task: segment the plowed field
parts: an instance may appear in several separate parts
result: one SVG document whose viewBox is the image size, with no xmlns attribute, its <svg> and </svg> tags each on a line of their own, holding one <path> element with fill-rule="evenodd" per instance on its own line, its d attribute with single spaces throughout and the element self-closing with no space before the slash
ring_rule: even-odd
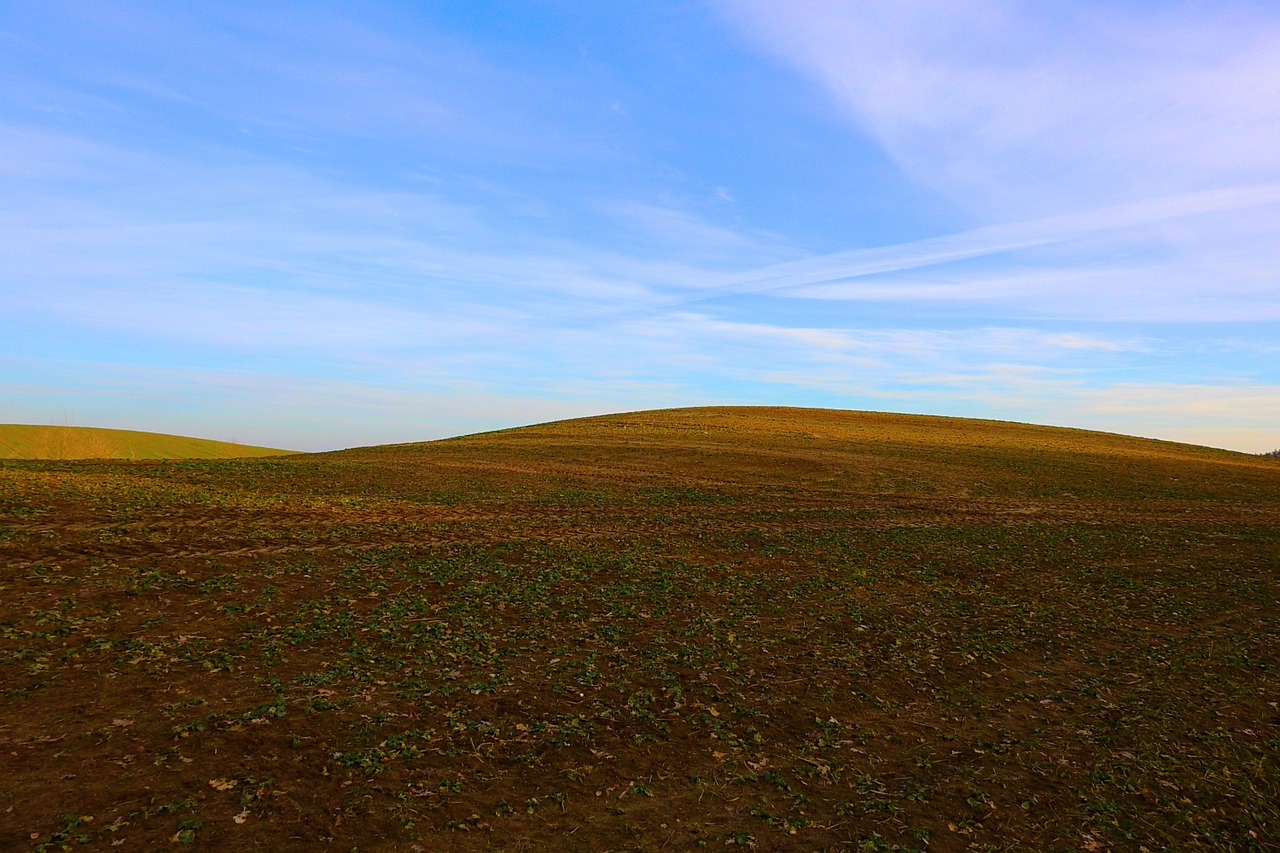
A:
<svg viewBox="0 0 1280 853">
<path fill-rule="evenodd" d="M 1104 434 L 990 422 L 797 409 L 721 408 L 621 414 L 435 442 L 258 460 L 0 462 L 0 850 L 426 850 L 1268 850 L 1280 845 L 1280 461 Z"/>
</svg>

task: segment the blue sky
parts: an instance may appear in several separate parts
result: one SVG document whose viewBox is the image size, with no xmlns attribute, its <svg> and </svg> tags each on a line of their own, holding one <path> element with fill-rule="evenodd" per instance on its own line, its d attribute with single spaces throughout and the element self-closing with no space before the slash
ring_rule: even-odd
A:
<svg viewBox="0 0 1280 853">
<path fill-rule="evenodd" d="M 1280 14 L 1273 2 L 1015 2 L 1011 0 L 654 0 L 633 4 L 586 2 L 143 3 L 42 1 L 0 6 L 0 421 L 80 424 L 172 432 L 303 449 L 415 440 L 599 412 L 700 404 L 806 405 L 985 417 L 1109 430 L 1258 452 L 1280 447 Z"/>
</svg>

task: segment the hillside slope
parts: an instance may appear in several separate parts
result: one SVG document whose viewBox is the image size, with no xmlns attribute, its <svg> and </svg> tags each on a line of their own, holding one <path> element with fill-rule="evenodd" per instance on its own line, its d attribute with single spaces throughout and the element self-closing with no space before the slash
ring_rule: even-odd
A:
<svg viewBox="0 0 1280 853">
<path fill-rule="evenodd" d="M 295 452 L 290 451 L 173 435 L 126 430 L 69 426 L 0 424 L 0 459 L 46 459 L 63 460 L 100 458 L 132 459 L 231 458 L 281 455 Z"/>
<path fill-rule="evenodd" d="M 977 421 L 799 409 L 715 408 L 617 414 L 432 442 L 260 459 L 0 463 L 0 849 L 156 849 L 188 844 L 204 850 L 676 850 L 839 851 L 1118 850 L 1274 850 L 1280 816 L 1280 462 L 1242 454 L 1096 433 Z"/>
<path fill-rule="evenodd" d="M 668 483 L 714 487 L 801 489 L 809 495 L 855 496 L 896 493 L 964 497 L 1040 497 L 1224 498 L 1277 496 L 1279 462 L 1264 457 L 1192 445 L 1083 430 L 959 418 L 780 407 L 705 407 L 649 411 L 575 419 L 436 441 L 352 449 L 314 457 L 316 462 L 367 463 L 405 475 L 396 488 L 409 495 L 429 469 L 437 490 L 455 468 L 473 482 L 520 483 L 531 489 L 549 488 L 561 477 L 567 482 L 630 485 Z"/>
</svg>

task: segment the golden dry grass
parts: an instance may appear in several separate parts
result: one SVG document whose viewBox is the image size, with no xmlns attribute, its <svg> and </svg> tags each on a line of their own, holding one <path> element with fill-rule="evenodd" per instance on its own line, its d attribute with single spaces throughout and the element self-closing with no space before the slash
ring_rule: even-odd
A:
<svg viewBox="0 0 1280 853">
<path fill-rule="evenodd" d="M 0 424 L 0 459 L 37 459 L 60 460 L 87 459 L 211 459 L 255 457 L 293 453 L 289 451 L 197 438 L 137 431 L 72 426 Z"/>
</svg>

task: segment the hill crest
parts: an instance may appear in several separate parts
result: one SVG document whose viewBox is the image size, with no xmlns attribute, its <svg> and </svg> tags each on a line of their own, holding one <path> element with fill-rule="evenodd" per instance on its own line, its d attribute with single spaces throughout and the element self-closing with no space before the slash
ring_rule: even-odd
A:
<svg viewBox="0 0 1280 853">
<path fill-rule="evenodd" d="M 771 406 L 702 406 L 645 410 L 587 416 L 491 430 L 434 440 L 402 442 L 344 449 L 336 453 L 421 449 L 446 443 L 503 444 L 509 441 L 551 441 L 562 446 L 577 439 L 614 444 L 660 436 L 670 439 L 683 433 L 690 442 L 736 442 L 753 437 L 829 441 L 845 444 L 870 443 L 975 449 L 999 447 L 1141 457 L 1180 457 L 1255 465 L 1259 460 L 1257 455 L 1207 446 L 1082 428 L 974 418 L 821 408 Z"/>
<path fill-rule="evenodd" d="M 0 424 L 0 459 L 51 460 L 96 459 L 218 459 L 282 455 L 297 453 L 293 451 L 183 436 L 128 430 L 72 426 Z"/>
</svg>

